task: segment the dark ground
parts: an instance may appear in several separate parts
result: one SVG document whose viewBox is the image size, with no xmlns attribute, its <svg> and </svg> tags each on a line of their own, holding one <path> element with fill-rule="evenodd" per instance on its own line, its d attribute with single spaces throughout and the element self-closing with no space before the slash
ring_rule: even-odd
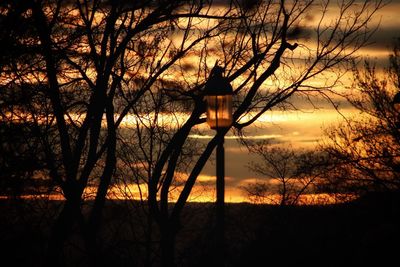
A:
<svg viewBox="0 0 400 267">
<path fill-rule="evenodd" d="M 370 194 L 352 203 L 320 206 L 280 207 L 264 205 L 238 204 L 227 204 L 226 209 L 226 266 L 400 266 L 400 201 L 399 194 Z M 0 200 L 0 256 L 3 262 L 11 262 L 3 266 L 40 266 L 45 256 L 46 245 L 49 235 L 49 228 L 61 203 L 56 201 L 22 201 Z M 102 240 L 102 261 L 105 266 L 143 266 L 145 255 L 145 231 L 143 227 L 144 217 L 137 207 L 138 203 L 110 202 L 105 213 L 105 223 L 99 240 Z M 213 225 L 214 204 L 189 203 L 182 220 L 182 225 L 177 241 L 176 261 L 178 266 L 212 266 L 213 242 L 214 238 Z M 86 266 L 87 262 L 78 233 L 70 239 L 65 248 L 65 261 L 67 266 Z M 156 259 L 158 251 L 154 249 L 151 256 Z M 151 246 L 156 247 L 157 241 Z M 154 266 L 160 265 L 154 262 Z"/>
</svg>

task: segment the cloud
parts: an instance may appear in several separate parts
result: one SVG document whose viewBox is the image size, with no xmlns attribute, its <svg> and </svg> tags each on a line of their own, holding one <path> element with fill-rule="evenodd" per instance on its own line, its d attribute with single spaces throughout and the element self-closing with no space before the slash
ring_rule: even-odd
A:
<svg viewBox="0 0 400 267">
<path fill-rule="evenodd" d="M 274 139 L 284 137 L 281 135 L 265 134 L 263 135 L 247 135 L 242 137 L 243 139 L 250 140 L 255 140 Z M 210 139 L 214 138 L 214 135 L 207 135 L 193 134 L 188 136 L 189 138 L 198 139 Z M 224 137 L 227 140 L 238 140 L 240 137 L 232 135 L 229 135 Z"/>
</svg>

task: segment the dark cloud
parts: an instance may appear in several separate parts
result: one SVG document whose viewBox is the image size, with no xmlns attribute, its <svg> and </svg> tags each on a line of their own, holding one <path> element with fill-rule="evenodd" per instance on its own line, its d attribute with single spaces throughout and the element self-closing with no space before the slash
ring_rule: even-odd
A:
<svg viewBox="0 0 400 267">
<path fill-rule="evenodd" d="M 372 48 L 382 50 L 387 50 L 391 51 L 393 49 L 396 38 L 400 38 L 400 26 L 390 26 L 380 25 L 380 26 L 375 32 L 371 38 L 369 48 Z M 399 9 L 399 13 L 400 15 L 400 11 Z"/>
</svg>

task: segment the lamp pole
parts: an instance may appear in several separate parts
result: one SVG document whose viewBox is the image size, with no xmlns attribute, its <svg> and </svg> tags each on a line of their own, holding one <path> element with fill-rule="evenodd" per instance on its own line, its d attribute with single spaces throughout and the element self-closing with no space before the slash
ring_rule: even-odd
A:
<svg viewBox="0 0 400 267">
<path fill-rule="evenodd" d="M 225 170 L 224 137 L 226 131 L 232 126 L 232 98 L 233 90 L 227 79 L 223 77 L 224 68 L 220 67 L 217 64 L 212 70 L 209 78 L 205 85 L 205 89 L 207 105 L 207 122 L 210 126 L 210 128 L 216 130 L 218 141 L 216 153 L 216 243 L 217 263 L 220 267 L 224 265 L 225 246 L 224 242 L 225 224 L 225 202 L 224 198 L 225 190 Z"/>
<path fill-rule="evenodd" d="M 224 248 L 224 239 L 225 228 L 224 224 L 225 210 L 225 201 L 224 197 L 225 193 L 225 164 L 224 141 L 224 136 L 220 129 L 216 132 L 220 137 L 217 147 L 216 156 L 216 217 L 217 243 L 217 247 L 222 254 L 222 258 L 223 260 Z"/>
</svg>

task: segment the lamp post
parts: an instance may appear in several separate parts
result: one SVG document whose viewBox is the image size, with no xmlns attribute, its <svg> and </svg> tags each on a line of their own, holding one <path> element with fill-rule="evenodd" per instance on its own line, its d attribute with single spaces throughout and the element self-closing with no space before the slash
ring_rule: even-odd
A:
<svg viewBox="0 0 400 267">
<path fill-rule="evenodd" d="M 224 255 L 224 189 L 225 185 L 224 180 L 225 173 L 224 172 L 224 136 L 227 130 L 232 125 L 232 97 L 233 91 L 231 86 L 227 79 L 223 77 L 224 68 L 216 65 L 212 70 L 209 78 L 205 85 L 205 93 L 207 105 L 207 123 L 209 124 L 210 128 L 216 130 L 220 139 L 217 146 L 216 157 L 216 189 L 217 193 L 216 204 L 216 226 L 218 257 L 220 265 L 223 265 Z"/>
</svg>

